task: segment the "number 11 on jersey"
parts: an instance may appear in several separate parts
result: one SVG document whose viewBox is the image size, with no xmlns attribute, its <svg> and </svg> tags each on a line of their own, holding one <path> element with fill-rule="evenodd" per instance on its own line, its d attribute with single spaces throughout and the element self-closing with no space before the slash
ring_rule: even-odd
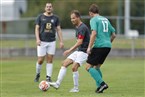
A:
<svg viewBox="0 0 145 97">
<path fill-rule="evenodd" d="M 103 32 L 108 32 L 108 21 L 102 21 L 103 27 Z"/>
</svg>

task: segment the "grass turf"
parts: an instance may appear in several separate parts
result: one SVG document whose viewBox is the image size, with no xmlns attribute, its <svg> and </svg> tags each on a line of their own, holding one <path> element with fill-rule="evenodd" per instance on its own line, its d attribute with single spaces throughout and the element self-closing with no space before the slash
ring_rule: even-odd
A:
<svg viewBox="0 0 145 97">
<path fill-rule="evenodd" d="M 18 40 L 1 40 L 1 47 L 4 48 L 35 48 L 36 46 L 36 44 L 35 39 L 30 39 L 28 40 L 24 39 L 20 39 Z M 132 45 L 133 40 L 125 38 L 119 38 L 117 37 L 113 42 L 112 46 L 114 47 L 112 48 L 126 49 L 130 49 Z M 134 45 L 135 49 L 145 49 L 145 43 L 144 45 L 145 39 L 143 38 L 139 38 L 134 40 Z M 67 40 L 64 40 L 65 49 L 66 48 L 68 48 L 75 44 L 76 40 L 77 39 L 71 39 Z M 59 48 L 58 39 L 57 41 L 57 48 Z"/>
<path fill-rule="evenodd" d="M 0 82 L 1 82 L 0 86 L 1 90 L 1 97 L 144 97 L 145 88 L 144 81 L 145 74 L 144 70 L 145 68 L 144 59 L 142 58 L 137 58 L 133 59 L 129 58 L 108 58 L 105 62 L 101 69 L 103 73 L 103 77 L 106 82 L 108 83 L 109 87 L 109 89 L 103 92 L 105 93 L 101 94 L 96 94 L 94 91 L 96 88 L 94 80 L 93 80 L 89 74 L 85 69 L 85 66 L 79 68 L 80 78 L 79 82 L 80 84 L 80 92 L 78 93 L 69 93 L 69 91 L 73 86 L 72 74 L 70 66 L 69 69 L 68 67 L 67 73 L 62 83 L 60 88 L 57 90 L 51 87 L 47 92 L 43 92 L 39 90 L 38 85 L 40 83 L 37 83 L 33 82 L 35 74 L 35 68 L 36 58 L 14 58 L 10 59 L 6 59 L 0 60 L 1 62 L 0 70 L 1 76 Z M 60 67 L 61 63 L 63 59 L 55 59 L 54 61 L 54 65 L 52 79 L 54 81 L 56 80 Z M 44 62 L 42 69 L 41 77 L 40 80 L 45 80 L 45 64 Z"/>
</svg>

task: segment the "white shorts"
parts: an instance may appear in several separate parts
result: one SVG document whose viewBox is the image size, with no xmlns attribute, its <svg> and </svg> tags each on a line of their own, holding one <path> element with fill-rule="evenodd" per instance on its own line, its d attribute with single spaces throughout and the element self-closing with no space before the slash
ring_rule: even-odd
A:
<svg viewBox="0 0 145 97">
<path fill-rule="evenodd" d="M 41 42 L 40 46 L 37 46 L 37 56 L 45 56 L 47 54 L 54 55 L 55 53 L 56 45 L 56 41 L 52 41 L 54 42 Z"/>
<path fill-rule="evenodd" d="M 81 67 L 86 60 L 87 60 L 88 54 L 81 51 L 76 51 L 74 52 L 67 57 L 67 58 L 72 60 L 77 63 L 79 63 L 79 64 Z"/>
</svg>

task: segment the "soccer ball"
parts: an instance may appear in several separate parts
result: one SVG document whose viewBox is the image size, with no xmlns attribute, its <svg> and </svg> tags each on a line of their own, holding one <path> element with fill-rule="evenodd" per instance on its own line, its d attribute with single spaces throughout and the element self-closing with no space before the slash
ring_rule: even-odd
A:
<svg viewBox="0 0 145 97">
<path fill-rule="evenodd" d="M 47 91 L 50 87 L 49 83 L 46 81 L 44 80 L 40 82 L 39 85 L 39 89 L 43 91 Z"/>
</svg>

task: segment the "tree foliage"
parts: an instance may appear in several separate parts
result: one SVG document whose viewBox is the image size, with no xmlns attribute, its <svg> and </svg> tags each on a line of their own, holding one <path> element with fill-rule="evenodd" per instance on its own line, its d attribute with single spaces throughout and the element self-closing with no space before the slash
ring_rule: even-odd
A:
<svg viewBox="0 0 145 97">
<path fill-rule="evenodd" d="M 75 9 L 79 10 L 81 13 L 81 15 L 88 15 L 88 9 L 91 4 L 94 3 L 98 5 L 100 9 L 100 14 L 104 16 L 124 16 L 124 6 L 125 8 L 124 0 L 104 0 L 49 0 L 49 2 L 52 2 L 53 4 L 54 9 L 54 13 L 58 15 L 60 17 L 61 23 L 62 28 L 71 28 L 73 27 L 70 20 L 70 12 Z M 38 14 L 43 12 L 44 11 L 45 3 L 48 2 L 48 0 L 44 0 L 42 1 L 38 0 L 34 0 L 32 1 L 28 0 L 28 9 L 27 13 L 22 16 L 27 17 L 36 17 Z M 144 17 L 145 13 L 144 9 L 145 7 L 144 3 L 145 1 L 143 0 L 129 0 L 131 1 L 130 6 L 131 4 L 131 16 L 138 17 Z M 144 21 L 142 20 L 131 20 L 131 29 L 137 29 L 142 35 L 144 32 Z M 116 27 L 116 19 L 110 19 L 110 21 L 114 24 L 112 25 Z M 89 19 L 83 19 L 83 23 L 84 21 L 89 27 Z M 123 23 L 124 22 L 123 19 L 121 23 L 121 28 L 120 29 L 123 29 Z M 123 30 L 122 30 L 122 34 L 123 32 Z"/>
</svg>

